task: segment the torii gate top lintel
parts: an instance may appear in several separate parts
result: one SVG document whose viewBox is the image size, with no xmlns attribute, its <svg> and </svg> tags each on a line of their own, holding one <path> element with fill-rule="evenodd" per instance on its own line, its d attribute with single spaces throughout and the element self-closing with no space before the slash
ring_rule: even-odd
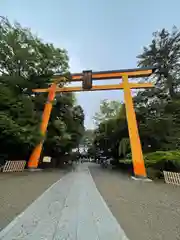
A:
<svg viewBox="0 0 180 240">
<path fill-rule="evenodd" d="M 94 80 L 100 80 L 117 79 L 122 78 L 123 75 L 128 75 L 129 78 L 133 78 L 146 77 L 150 76 L 151 74 L 155 72 L 156 68 L 154 67 L 146 67 L 142 68 L 126 69 L 117 70 L 103 71 L 101 71 L 93 72 L 91 70 L 87 70 L 83 71 L 80 73 L 76 73 L 70 74 L 70 81 L 76 82 L 77 81 L 82 81 L 83 73 L 84 72 L 88 71 L 92 72 L 92 78 Z M 58 78 L 61 82 L 62 77 L 64 77 L 63 73 L 58 75 L 54 75 L 52 79 L 58 80 Z"/>
<path fill-rule="evenodd" d="M 70 92 L 87 91 L 91 91 L 110 90 L 114 90 L 123 89 L 123 83 L 116 84 L 102 85 L 92 85 L 92 81 L 95 80 L 102 80 L 119 79 L 123 78 L 124 75 L 128 76 L 128 78 L 134 78 L 147 77 L 151 75 L 155 72 L 156 68 L 154 67 L 147 67 L 143 68 L 127 69 L 118 70 L 104 71 L 92 72 L 91 70 L 83 71 L 81 72 L 83 73 L 74 73 L 69 75 L 68 77 L 62 74 L 58 75 L 54 75 L 52 78 L 52 82 L 56 83 L 56 87 L 55 92 Z M 78 81 L 86 82 L 87 79 L 89 85 L 86 89 L 83 85 L 83 87 L 58 87 L 58 84 L 65 82 L 80 82 Z M 149 88 L 153 87 L 153 83 L 129 83 L 129 87 L 132 89 L 145 88 Z M 47 88 L 45 89 L 33 89 L 33 92 L 49 92 L 51 88 Z"/>
</svg>

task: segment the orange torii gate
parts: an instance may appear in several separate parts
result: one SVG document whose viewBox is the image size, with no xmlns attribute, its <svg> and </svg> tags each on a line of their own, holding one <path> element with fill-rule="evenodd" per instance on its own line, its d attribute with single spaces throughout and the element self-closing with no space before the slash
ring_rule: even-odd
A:
<svg viewBox="0 0 180 240">
<path fill-rule="evenodd" d="M 71 74 L 70 78 L 70 82 L 79 81 L 83 81 L 82 87 L 57 87 L 60 82 L 62 83 L 65 78 L 63 75 L 54 76 L 52 85 L 46 89 L 33 89 L 33 92 L 48 92 L 48 99 L 43 112 L 42 118 L 41 131 L 43 135 L 45 135 L 47 128 L 52 108 L 52 104 L 55 97 L 55 92 L 69 92 L 88 91 L 109 90 L 113 90 L 124 89 L 124 95 L 126 112 L 130 142 L 131 146 L 133 166 L 134 168 L 134 173 L 136 177 L 146 177 L 146 171 L 143 157 L 141 144 L 139 136 L 133 101 L 131 93 L 131 89 L 149 88 L 153 87 L 153 83 L 130 83 L 127 78 L 134 78 L 147 77 L 151 75 L 155 70 L 155 68 L 137 68 L 135 69 L 118 70 L 110 71 L 99 71 L 101 72 L 84 71 L 81 73 Z M 28 164 L 28 168 L 37 168 L 38 166 L 43 144 L 43 141 L 36 146 L 31 155 Z M 92 83 L 93 80 L 102 80 L 115 79 L 119 79 L 122 78 L 122 83 L 110 85 L 93 86 Z"/>
</svg>

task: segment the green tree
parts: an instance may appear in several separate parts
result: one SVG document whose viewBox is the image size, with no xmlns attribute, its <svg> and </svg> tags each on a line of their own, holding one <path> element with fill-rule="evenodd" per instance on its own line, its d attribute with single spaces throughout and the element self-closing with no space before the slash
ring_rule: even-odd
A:
<svg viewBox="0 0 180 240">
<path fill-rule="evenodd" d="M 68 57 L 66 49 L 54 48 L 53 44 L 45 43 L 36 36 L 31 33 L 30 29 L 24 28 L 18 23 L 11 23 L 5 18 L 1 18 L 0 23 L 0 109 L 0 133 L 1 159 L 27 159 L 35 146 L 41 139 L 41 135 L 39 129 L 42 114 L 47 98 L 47 93 L 33 94 L 32 88 L 47 88 L 51 82 L 52 76 L 57 73 L 68 73 Z M 54 102 L 53 111 L 50 120 L 44 146 L 44 153 L 52 154 L 55 158 L 60 153 L 70 152 L 72 147 L 78 145 L 84 130 L 84 116 L 81 106 L 76 106 L 74 94 L 57 94 Z"/>
<path fill-rule="evenodd" d="M 115 101 L 109 101 L 105 108 L 100 108 L 100 113 L 95 115 L 96 118 L 96 116 L 100 116 L 102 117 L 98 119 L 99 123 L 94 133 L 94 149 L 99 152 L 103 153 L 106 156 L 112 157 L 116 159 L 118 159 L 119 155 L 119 150 L 118 152 L 119 145 L 122 139 L 128 137 L 128 132 L 126 119 L 125 110 L 125 105 Z M 106 102 L 106 100 L 102 102 L 102 103 Z M 114 105 L 114 109 L 113 111 L 113 107 Z"/>
<path fill-rule="evenodd" d="M 173 28 L 171 33 L 164 29 L 153 34 L 152 42 L 148 45 L 138 57 L 138 65 L 141 67 L 153 66 L 157 67 L 156 74 L 153 75 L 152 80 L 156 86 L 152 89 L 142 90 L 137 92 L 133 99 L 135 107 L 136 115 L 143 151 L 145 153 L 159 151 L 175 150 L 180 149 L 180 97 L 179 93 L 180 85 L 179 76 L 180 64 L 179 66 L 180 58 L 180 33 L 177 28 Z M 129 138 L 124 104 L 119 107 L 117 112 L 108 107 L 111 104 L 105 104 L 100 107 L 100 113 L 96 114 L 97 122 L 98 123 L 95 132 L 94 148 L 101 152 L 105 155 L 114 157 L 119 163 L 119 158 L 125 157 L 126 153 L 129 152 Z M 110 114 L 115 112 L 117 114 Z"/>
<path fill-rule="evenodd" d="M 130 143 L 129 138 L 122 138 L 119 145 L 119 150 L 118 148 L 119 152 L 119 156 L 121 156 L 125 157 L 128 152 L 129 150 L 130 152 Z"/>
<path fill-rule="evenodd" d="M 96 124 L 97 125 L 102 122 L 110 119 L 114 117 L 118 117 L 116 116 L 118 115 L 122 104 L 120 102 L 113 100 L 115 101 L 111 101 L 106 99 L 104 100 L 100 103 L 100 108 L 99 112 L 95 113 L 94 119 Z"/>
<path fill-rule="evenodd" d="M 143 53 L 138 56 L 138 63 L 140 67 L 149 66 L 158 66 L 157 74 L 152 77 L 155 84 L 155 88 L 138 92 L 137 96 L 134 98 L 139 125 L 140 133 L 144 149 L 150 151 L 162 149 L 163 150 L 167 150 L 177 148 L 179 145 L 179 140 L 180 134 L 178 130 L 179 128 L 179 100 L 179 75 L 180 67 L 179 63 L 180 55 L 180 33 L 176 27 L 174 27 L 171 33 L 164 29 L 153 34 L 153 38 L 151 43 L 149 46 L 145 47 Z M 151 149 L 147 149 L 149 145 Z M 177 109 L 175 113 L 174 109 Z"/>
<path fill-rule="evenodd" d="M 94 136 L 94 130 L 90 129 L 86 129 L 84 132 L 84 134 L 81 140 L 80 144 L 88 149 L 91 148 L 92 144 L 93 144 Z"/>
<path fill-rule="evenodd" d="M 156 88 L 156 94 L 158 93 L 161 95 L 168 95 L 168 97 L 172 98 L 176 97 L 180 84 L 179 78 L 180 68 L 179 57 L 180 59 L 180 34 L 179 30 L 174 26 L 171 33 L 165 29 L 153 33 L 153 39 L 150 45 L 144 48 L 143 53 L 138 56 L 138 65 L 142 67 L 151 66 L 159 67 L 157 73 L 153 78 Z M 154 95 L 154 90 L 153 93 Z"/>
</svg>

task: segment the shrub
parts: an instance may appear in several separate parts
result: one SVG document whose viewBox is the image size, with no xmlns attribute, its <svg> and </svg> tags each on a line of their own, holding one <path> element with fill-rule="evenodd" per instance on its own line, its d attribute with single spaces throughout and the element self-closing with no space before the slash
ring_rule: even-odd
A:
<svg viewBox="0 0 180 240">
<path fill-rule="evenodd" d="M 132 153 L 131 152 L 126 155 L 126 159 L 132 159 Z"/>
<path fill-rule="evenodd" d="M 180 172 L 180 151 L 155 151 L 157 152 L 152 152 L 145 155 L 144 156 L 145 163 L 147 171 L 147 174 L 150 178 L 155 179 L 163 178 L 163 171 L 169 171 Z M 122 170 L 126 171 L 131 169 L 133 174 L 133 168 L 132 163 L 131 154 L 127 154 L 126 157 L 126 159 L 119 159 L 119 166 Z"/>
<path fill-rule="evenodd" d="M 162 171 L 164 170 L 171 171 L 180 171 L 180 151 L 159 151 L 155 152 L 149 153 L 144 156 L 146 166 L 148 169 L 148 167 Z"/>
</svg>

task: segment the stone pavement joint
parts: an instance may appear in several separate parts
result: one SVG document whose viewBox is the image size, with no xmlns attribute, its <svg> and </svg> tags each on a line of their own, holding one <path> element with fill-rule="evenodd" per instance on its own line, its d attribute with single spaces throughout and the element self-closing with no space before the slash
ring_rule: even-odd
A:
<svg viewBox="0 0 180 240">
<path fill-rule="evenodd" d="M 5 229 L 0 232 L 0 239 L 3 240 L 38 240 L 42 239 L 47 240 L 119 240 L 128 240 L 124 232 L 112 214 L 98 191 L 92 178 L 89 172 L 87 164 L 83 164 L 78 167 L 77 171 L 72 172 L 66 175 L 47 190 L 20 215 L 8 225 Z"/>
</svg>

